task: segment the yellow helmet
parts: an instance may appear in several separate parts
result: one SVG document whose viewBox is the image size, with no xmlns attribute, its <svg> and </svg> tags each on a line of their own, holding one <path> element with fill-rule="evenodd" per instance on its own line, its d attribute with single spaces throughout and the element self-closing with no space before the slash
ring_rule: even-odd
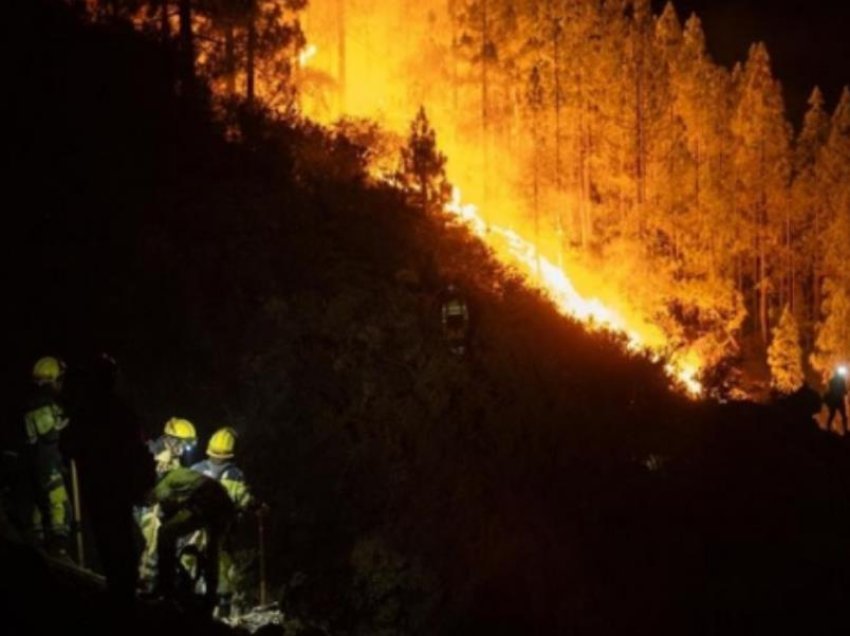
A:
<svg viewBox="0 0 850 636">
<path fill-rule="evenodd" d="M 64 375 L 65 367 L 64 363 L 57 358 L 48 356 L 40 358 L 35 364 L 32 371 L 33 380 L 38 384 L 42 384 L 55 381 L 59 379 Z"/>
<path fill-rule="evenodd" d="M 237 435 L 235 430 L 230 427 L 225 427 L 216 431 L 210 439 L 207 448 L 207 455 L 214 458 L 224 459 L 228 459 L 234 456 Z"/>
<path fill-rule="evenodd" d="M 166 422 L 164 429 L 164 433 L 169 436 L 179 439 L 189 441 L 195 441 L 197 438 L 196 430 L 193 424 L 189 420 L 173 417 Z"/>
</svg>

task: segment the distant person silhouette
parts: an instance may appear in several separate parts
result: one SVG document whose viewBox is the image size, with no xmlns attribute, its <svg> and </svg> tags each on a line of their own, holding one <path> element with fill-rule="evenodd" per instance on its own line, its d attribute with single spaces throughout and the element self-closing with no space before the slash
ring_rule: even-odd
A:
<svg viewBox="0 0 850 636">
<path fill-rule="evenodd" d="M 832 423 L 835 417 L 836 413 L 840 414 L 843 428 L 842 434 L 846 435 L 848 431 L 848 424 L 846 400 L 848 392 L 847 381 L 847 368 L 842 366 L 837 369 L 833 376 L 829 381 L 827 391 L 824 397 L 824 401 L 829 409 L 829 414 L 827 422 L 827 430 L 832 431 Z"/>
<path fill-rule="evenodd" d="M 454 282 L 448 284 L 443 293 L 441 308 L 441 316 L 444 335 L 449 346 L 450 351 L 456 355 L 462 355 L 466 352 L 469 332 L 470 315 L 468 303 Z"/>
</svg>

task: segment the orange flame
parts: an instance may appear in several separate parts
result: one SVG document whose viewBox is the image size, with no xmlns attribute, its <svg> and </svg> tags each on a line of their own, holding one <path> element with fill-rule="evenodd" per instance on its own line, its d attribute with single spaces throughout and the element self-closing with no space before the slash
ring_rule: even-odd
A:
<svg viewBox="0 0 850 636">
<path fill-rule="evenodd" d="M 519 266 L 530 282 L 535 280 L 540 287 L 546 291 L 560 312 L 595 328 L 604 329 L 625 335 L 629 350 L 649 353 L 655 359 L 661 359 L 667 341 L 661 333 L 644 326 L 638 327 L 617 311 L 607 306 L 598 298 L 585 298 L 577 290 L 565 271 L 541 254 L 535 245 L 511 229 L 489 224 L 483 219 L 475 205 L 462 202 L 461 190 L 455 186 L 452 199 L 445 207 L 445 211 L 467 225 L 473 233 L 490 245 L 500 254 L 506 251 L 509 259 Z M 683 389 L 690 396 L 696 398 L 702 396 L 703 388 L 698 379 L 703 364 L 695 351 L 673 354 L 665 366 L 665 370 L 677 386 Z M 495 238 L 502 239 L 507 249 L 501 249 Z"/>
</svg>

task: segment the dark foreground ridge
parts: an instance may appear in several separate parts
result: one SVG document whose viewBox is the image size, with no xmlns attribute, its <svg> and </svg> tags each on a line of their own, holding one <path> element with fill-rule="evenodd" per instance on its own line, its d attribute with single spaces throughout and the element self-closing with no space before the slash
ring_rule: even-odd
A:
<svg viewBox="0 0 850 636">
<path fill-rule="evenodd" d="M 132 607 L 117 607 L 111 603 L 105 591 L 102 577 L 90 572 L 76 568 L 72 564 L 48 559 L 10 534 L 4 520 L 0 545 L 0 560 L 3 564 L 3 579 L 1 588 L 4 610 L 4 628 L 8 634 L 41 634 L 61 632 L 106 636 L 119 633 L 128 635 L 157 634 L 161 636 L 200 634 L 215 636 L 242 633 L 210 619 L 200 612 L 171 605 L 139 602 Z"/>
</svg>

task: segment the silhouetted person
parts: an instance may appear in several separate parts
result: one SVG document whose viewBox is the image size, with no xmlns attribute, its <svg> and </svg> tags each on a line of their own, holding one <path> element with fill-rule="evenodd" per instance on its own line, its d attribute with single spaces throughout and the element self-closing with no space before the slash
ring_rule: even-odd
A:
<svg viewBox="0 0 850 636">
<path fill-rule="evenodd" d="M 20 402 L 27 393 L 26 385 L 7 388 L 7 396 L 21 396 L 17 400 L 13 398 L 2 400 L 2 415 L 0 415 L 0 495 L 3 511 L 13 533 L 22 539 L 33 541 L 33 510 L 36 497 L 30 462 L 30 456 L 25 428 L 18 424 L 23 407 Z"/>
<path fill-rule="evenodd" d="M 832 431 L 832 423 L 835 417 L 836 413 L 840 414 L 843 428 L 842 433 L 847 435 L 848 425 L 846 401 L 848 391 L 847 382 L 847 369 L 844 367 L 840 367 L 829 381 L 827 391 L 824 397 L 824 401 L 829 409 L 829 413 L 827 423 L 827 430 Z"/>
<path fill-rule="evenodd" d="M 106 355 L 101 355 L 75 385 L 71 384 L 74 427 L 66 437 L 66 450 L 77 462 L 84 513 L 91 522 L 96 545 L 105 573 L 109 591 L 118 603 L 127 604 L 133 601 L 136 587 L 138 555 L 134 538 L 135 528 L 133 505 L 142 502 L 155 481 L 153 460 L 144 443 L 142 430 L 131 408 L 116 392 L 118 368 L 114 360 Z"/>
</svg>

